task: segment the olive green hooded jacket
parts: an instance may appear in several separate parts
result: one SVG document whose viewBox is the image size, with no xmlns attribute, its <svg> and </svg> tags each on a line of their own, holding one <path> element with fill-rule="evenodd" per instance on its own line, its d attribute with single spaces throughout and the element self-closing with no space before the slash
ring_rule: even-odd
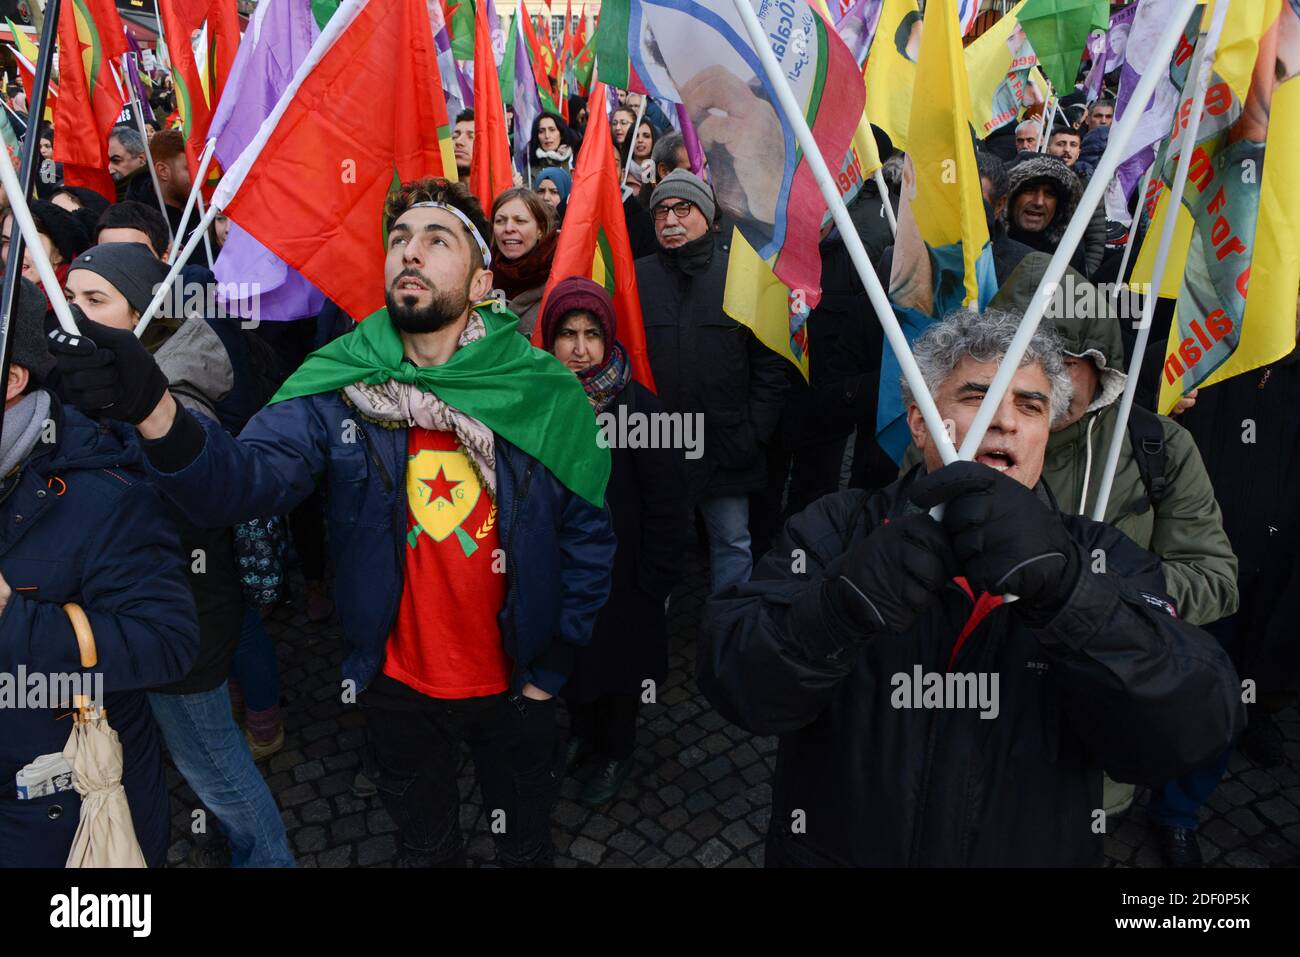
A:
<svg viewBox="0 0 1300 957">
<path fill-rule="evenodd" d="M 1162 559 L 1168 594 L 1175 601 L 1179 616 L 1194 624 L 1205 624 L 1234 613 L 1238 606 L 1237 561 L 1223 527 L 1221 514 L 1211 483 L 1191 434 L 1170 418 L 1161 416 L 1165 445 L 1166 493 L 1154 510 L 1150 507 L 1127 430 L 1104 520 Z M 1067 308 L 1049 309 L 1048 316 L 1070 355 L 1090 357 L 1101 373 L 1099 393 L 1080 420 L 1050 435 L 1042 476 L 1064 512 L 1089 515 L 1095 505 L 1125 381 L 1125 358 L 1119 323 L 1131 319 L 1100 317 L 1080 293 L 1082 277 L 1070 270 L 1074 282 L 1061 287 L 1069 294 L 1058 300 Z M 1050 257 L 1037 252 L 1025 258 L 1008 279 L 989 306 L 1023 313 L 1035 291 Z"/>
</svg>

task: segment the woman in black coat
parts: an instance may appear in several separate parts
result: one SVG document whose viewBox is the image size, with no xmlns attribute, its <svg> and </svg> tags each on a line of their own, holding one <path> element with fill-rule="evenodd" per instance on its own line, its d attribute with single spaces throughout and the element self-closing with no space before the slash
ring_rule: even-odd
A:
<svg viewBox="0 0 1300 957">
<path fill-rule="evenodd" d="M 543 345 L 579 376 L 609 441 L 613 465 L 606 495 L 618 541 L 609 600 L 597 617 L 590 644 L 581 650 L 564 694 L 572 718 L 567 768 L 572 769 L 590 752 L 598 759 L 598 769 L 584 787 L 580 800 L 596 807 L 614 799 L 632 766 L 638 704 L 646 693 L 662 684 L 667 670 L 666 600 L 679 575 L 687 525 L 686 482 L 681 450 L 661 448 L 629 448 L 617 429 L 620 421 L 629 425 L 644 417 L 647 426 L 664 411 L 652 392 L 633 380 L 626 352 L 616 339 L 614 304 L 606 290 L 588 278 L 570 276 L 554 286 L 541 317 Z"/>
</svg>

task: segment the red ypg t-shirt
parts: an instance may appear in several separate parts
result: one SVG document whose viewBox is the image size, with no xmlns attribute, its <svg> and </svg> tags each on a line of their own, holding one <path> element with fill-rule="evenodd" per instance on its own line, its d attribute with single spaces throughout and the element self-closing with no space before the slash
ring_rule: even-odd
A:
<svg viewBox="0 0 1300 957">
<path fill-rule="evenodd" d="M 409 429 L 407 477 L 408 529 L 405 552 L 405 576 L 397 620 L 387 642 L 384 674 L 432 698 L 453 699 L 490 695 L 507 691 L 512 664 L 504 651 L 497 617 L 507 596 L 504 569 L 493 570 L 494 556 L 499 546 L 497 510 L 452 432 Z"/>
</svg>

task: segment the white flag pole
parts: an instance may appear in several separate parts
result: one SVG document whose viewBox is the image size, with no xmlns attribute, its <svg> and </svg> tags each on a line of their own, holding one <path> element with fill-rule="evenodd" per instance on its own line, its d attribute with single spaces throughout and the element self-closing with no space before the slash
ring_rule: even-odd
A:
<svg viewBox="0 0 1300 957">
<path fill-rule="evenodd" d="M 644 115 L 648 99 L 648 94 L 641 94 L 642 98 L 636 116 L 636 121 L 628 133 L 627 146 L 627 155 L 620 185 L 621 189 L 626 183 L 627 174 L 633 160 L 633 153 L 635 146 L 635 139 Z"/>
<path fill-rule="evenodd" d="M 202 238 L 209 267 L 215 263 L 208 229 L 202 232 Z M 197 207 L 201 217 L 206 217 L 206 212 L 201 195 L 197 196 Z"/>
<path fill-rule="evenodd" d="M 30 257 L 53 308 L 58 322 L 65 332 L 75 336 L 81 335 L 72 316 L 62 288 L 41 242 L 38 231 L 29 209 L 26 195 L 10 162 L 6 159 L 0 159 L 0 182 L 9 201 L 11 214 L 22 233 L 25 251 Z"/>
<path fill-rule="evenodd" d="M 262 122 L 256 134 L 239 156 L 224 173 L 212 199 L 212 209 L 224 209 L 233 198 L 253 164 L 259 156 L 300 87 L 337 39 L 354 21 L 369 0 L 343 0 L 315 40 L 307 55 L 299 66 L 292 80 L 282 93 L 275 107 Z"/>
<path fill-rule="evenodd" d="M 1178 142 L 1179 159 L 1166 203 L 1166 213 L 1153 267 L 1150 289 L 1144 299 L 1144 308 L 1113 430 L 1100 486 L 1091 517 L 1095 521 L 1103 521 L 1117 470 L 1119 457 L 1133 403 L 1138 378 L 1175 229 L 1192 158 L 1196 149 L 1198 132 L 1218 42 L 1225 20 L 1230 0 L 1219 0 L 1215 7 L 1215 16 L 1202 43 L 1198 44 L 1197 59 L 1188 74 L 1195 82 L 1188 121 L 1180 137 L 1171 136 L 1169 151 L 1171 156 Z M 1175 110 L 1175 131 L 1182 110 Z"/>
<path fill-rule="evenodd" d="M 135 329 L 136 336 L 140 336 L 153 318 L 184 263 L 203 238 L 218 213 L 230 203 L 304 81 L 344 30 L 349 27 L 369 0 L 343 0 L 315 41 L 273 110 L 263 121 L 254 137 L 225 172 L 213 195 L 211 205 L 177 257 Z"/>
<path fill-rule="evenodd" d="M 203 183 L 215 149 L 216 139 L 209 139 L 200 158 L 197 174 L 194 180 L 177 229 L 177 235 L 183 237 L 196 201 Z M 167 260 L 168 264 L 173 263 L 179 250 L 173 238 L 171 254 Z M 204 213 L 200 209 L 200 217 Z"/>
<path fill-rule="evenodd" d="M 200 242 L 220 210 L 214 204 L 202 218 L 168 271 L 167 275 L 157 288 L 153 297 L 134 329 L 136 336 L 140 338 L 156 314 L 160 305 L 167 296 L 172 284 L 188 259 Z"/>
<path fill-rule="evenodd" d="M 890 227 L 892 235 L 897 236 L 897 219 L 891 203 L 890 195 L 881 169 L 877 169 L 872 176 L 881 198 L 885 217 Z"/>
<path fill-rule="evenodd" d="M 1130 226 L 1119 268 L 1116 281 L 1110 296 L 1110 308 L 1113 313 L 1121 287 L 1127 289 L 1129 284 L 1125 276 L 1141 220 L 1147 191 L 1155 166 L 1154 162 L 1148 167 L 1141 181 L 1138 194 L 1139 200 L 1136 213 Z"/>
<path fill-rule="evenodd" d="M 923 415 L 927 428 L 944 462 L 956 461 L 957 453 L 933 399 L 912 354 L 908 343 L 844 204 L 834 179 L 770 46 L 749 0 L 732 0 L 754 47 L 769 82 L 777 95 L 778 106 L 795 135 L 857 271 L 914 398 Z"/>
<path fill-rule="evenodd" d="M 1059 244 L 1048 265 L 1038 288 L 970 426 L 960 448 L 960 458 L 969 460 L 973 458 L 1017 371 L 1048 304 L 1052 302 L 1068 264 L 1092 216 L 1119 164 L 1120 158 L 1136 130 L 1142 110 L 1127 110 L 1121 120 L 1112 127 L 1107 146 Z M 1153 50 L 1150 63 L 1166 63 L 1170 61 L 1189 18 L 1199 0 L 1182 0 Z M 1144 73 L 1133 95 L 1133 103 L 1143 104 L 1149 101 L 1159 80 L 1166 75 L 1161 69 L 1150 69 Z"/>
<path fill-rule="evenodd" d="M 169 242 L 174 244 L 175 238 L 167 211 L 167 207 L 154 163 L 149 143 L 149 135 L 145 129 L 141 107 L 129 74 L 129 53 L 122 55 L 120 63 L 137 133 L 141 138 L 147 165 L 157 201 L 169 234 Z"/>
</svg>

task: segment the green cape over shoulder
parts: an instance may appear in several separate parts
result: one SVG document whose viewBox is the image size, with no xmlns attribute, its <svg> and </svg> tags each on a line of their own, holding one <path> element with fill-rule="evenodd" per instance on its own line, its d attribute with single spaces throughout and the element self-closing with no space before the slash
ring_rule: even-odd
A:
<svg viewBox="0 0 1300 957">
<path fill-rule="evenodd" d="M 364 319 L 350 332 L 312 353 L 271 399 L 271 403 L 335 390 L 357 383 L 376 385 L 392 379 L 412 384 L 476 419 L 548 468 L 563 485 L 597 507 L 601 507 L 611 468 L 610 452 L 597 443 L 598 428 L 593 409 L 576 375 L 548 353 L 533 347 L 517 332 L 518 318 L 509 312 L 496 313 L 491 306 L 476 307 L 485 324 L 487 335 L 461 348 L 442 366 L 419 367 L 405 361 L 402 341 L 385 308 Z"/>
</svg>

